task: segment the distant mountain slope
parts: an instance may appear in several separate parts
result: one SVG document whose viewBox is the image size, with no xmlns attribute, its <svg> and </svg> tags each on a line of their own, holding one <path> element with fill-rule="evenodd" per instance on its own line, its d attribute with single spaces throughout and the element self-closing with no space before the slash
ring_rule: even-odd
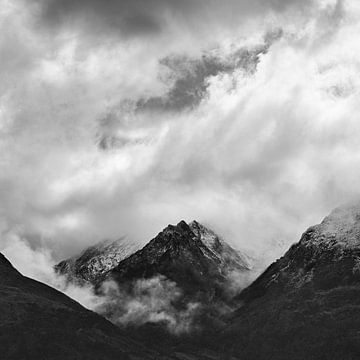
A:
<svg viewBox="0 0 360 360">
<path fill-rule="evenodd" d="M 104 241 L 99 243 L 84 250 L 79 256 L 75 256 L 69 259 L 62 261 L 58 264 L 55 267 L 56 272 L 67 277 L 71 281 L 80 283 L 85 282 L 95 283 L 105 276 L 107 272 L 111 270 L 121 262 L 124 259 L 139 249 L 139 246 L 129 241 L 124 237 L 114 241 Z"/>
<path fill-rule="evenodd" d="M 108 273 L 107 277 L 115 280 L 118 284 L 122 284 L 139 279 L 147 279 L 157 275 L 161 275 L 174 282 L 188 295 L 194 295 L 200 293 L 205 294 L 209 300 L 218 296 L 223 296 L 227 282 L 227 277 L 232 271 L 247 272 L 249 268 L 245 258 L 227 244 L 213 232 L 195 221 L 188 225 L 184 220 L 175 226 L 169 225 L 143 248 L 120 262 L 118 266 Z"/>
<path fill-rule="evenodd" d="M 253 283 L 241 293 L 237 300 L 244 304 L 234 315 L 230 326 L 218 339 L 218 343 L 228 354 L 244 360 L 260 359 L 290 359 L 294 360 L 313 359 L 355 360 L 360 358 L 360 205 L 353 205 L 336 209 L 318 225 L 309 228 L 302 236 L 300 241 L 291 247 L 283 257 L 274 263 Z"/>
<path fill-rule="evenodd" d="M 43 284 L 25 277 L 15 270 L 6 258 L 0 253 L 0 343 L 1 353 L 0 358 L 4 360 L 11 359 L 17 360 L 88 359 L 101 360 L 114 359 L 159 359 L 159 354 L 149 350 L 130 339 L 128 335 L 97 314 L 87 310 L 79 304 L 56 290 Z M 168 359 L 167 355 L 164 359 Z"/>
</svg>

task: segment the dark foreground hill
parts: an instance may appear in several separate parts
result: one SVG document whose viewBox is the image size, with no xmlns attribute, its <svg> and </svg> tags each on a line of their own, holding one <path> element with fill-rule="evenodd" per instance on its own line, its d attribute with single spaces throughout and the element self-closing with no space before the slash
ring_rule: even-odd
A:
<svg viewBox="0 0 360 360">
<path fill-rule="evenodd" d="M 5 360 L 9 359 L 18 360 L 39 360 L 66 359 L 83 360 L 115 359 L 119 360 L 134 359 L 160 359 L 159 355 L 153 351 L 148 350 L 128 337 L 127 334 L 100 316 L 84 308 L 79 304 L 56 290 L 43 284 L 25 277 L 18 272 L 2 254 L 0 254 L 0 358 Z"/>
<path fill-rule="evenodd" d="M 319 224 L 308 229 L 302 236 L 300 242 L 292 246 L 284 256 L 270 266 L 259 278 L 240 294 L 238 300 L 243 304 L 235 314 L 227 328 L 217 340 L 214 347 L 230 356 L 243 360 L 275 359 L 280 360 L 351 360 L 360 359 L 360 206 L 348 206 L 335 210 Z"/>
</svg>

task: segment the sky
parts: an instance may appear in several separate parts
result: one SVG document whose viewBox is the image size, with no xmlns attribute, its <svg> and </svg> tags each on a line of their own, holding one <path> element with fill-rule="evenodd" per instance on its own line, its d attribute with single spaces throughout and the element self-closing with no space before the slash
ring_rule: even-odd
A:
<svg viewBox="0 0 360 360">
<path fill-rule="evenodd" d="M 221 234 L 233 245 L 255 256 L 265 256 L 269 263 L 300 237 L 307 227 L 319 222 L 335 207 L 359 196 L 360 186 L 360 79 L 359 2 L 355 0 L 141 0 L 0 0 L 0 249 L 26 274 L 34 275 L 33 265 L 40 258 L 47 264 L 75 254 L 87 246 L 104 239 L 115 239 L 125 235 L 134 242 L 146 243 L 169 223 L 195 219 L 208 225 Z"/>
</svg>

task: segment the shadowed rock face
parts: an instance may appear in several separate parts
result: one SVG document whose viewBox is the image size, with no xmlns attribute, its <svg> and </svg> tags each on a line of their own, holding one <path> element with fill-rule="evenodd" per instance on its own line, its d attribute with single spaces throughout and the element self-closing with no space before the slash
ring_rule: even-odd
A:
<svg viewBox="0 0 360 360">
<path fill-rule="evenodd" d="M 108 274 L 109 278 L 114 279 L 119 285 L 139 279 L 145 279 L 160 275 L 164 276 L 177 284 L 187 295 L 192 296 L 202 293 L 210 300 L 223 295 L 227 282 L 227 276 L 232 271 L 247 272 L 249 269 L 245 259 L 235 250 L 228 245 L 213 232 L 195 221 L 189 224 L 182 221 L 175 226 L 170 225 L 161 232 L 142 249 L 122 261 Z"/>
<path fill-rule="evenodd" d="M 309 228 L 302 236 L 299 242 L 293 245 L 284 256 L 272 264 L 263 274 L 238 296 L 237 300 L 242 302 L 243 306 L 235 313 L 229 326 L 222 335 L 222 344 L 228 349 L 228 353 L 244 359 L 360 359 L 360 206 L 354 205 L 336 209 L 318 225 Z"/>
<path fill-rule="evenodd" d="M 360 357 L 360 207 L 356 205 L 336 209 L 318 225 L 309 228 L 284 256 L 269 266 L 267 270 L 232 301 L 241 305 L 231 316 L 220 323 L 211 322 L 211 327 L 202 333 L 173 338 L 163 329 L 151 324 L 141 328 L 129 328 L 124 332 L 54 289 L 24 277 L 12 267 L 4 257 L 0 255 L 0 343 L 5 350 L 3 359 L 184 359 L 299 360 L 354 360 Z M 169 225 L 143 248 L 123 260 L 106 274 L 122 285 L 140 278 L 150 278 L 157 274 L 176 282 L 190 298 L 198 293 L 216 305 L 221 293 L 221 285 L 230 270 L 247 271 L 247 266 L 242 256 L 234 250 L 213 232 L 195 221 L 188 225 L 183 221 L 175 226 Z M 129 334 L 137 337 L 138 344 L 132 340 Z M 139 343 L 149 344 L 143 348 Z M 155 345 L 157 350 L 148 350 Z"/>
<path fill-rule="evenodd" d="M 224 291 L 220 288 L 227 286 L 228 277 L 231 272 L 249 272 L 249 267 L 246 258 L 230 246 L 214 232 L 196 221 L 192 221 L 189 225 L 182 220 L 177 226 L 170 225 L 161 232 L 141 250 L 123 238 L 113 242 L 107 241 L 88 248 L 79 256 L 60 262 L 55 268 L 58 273 L 67 276 L 70 281 L 81 283 L 89 282 L 99 287 L 105 280 L 115 279 L 119 284 L 149 278 L 160 275 L 175 282 L 184 292 L 193 295 L 200 292 L 205 293 L 211 298 L 217 293 Z"/>
<path fill-rule="evenodd" d="M 133 252 L 124 251 L 124 241 L 101 243 L 85 250 L 80 256 L 62 262 L 56 266 L 58 272 L 67 276 L 70 281 L 93 283 L 97 294 L 103 296 L 104 302 L 95 310 L 140 340 L 152 345 L 154 337 L 160 336 L 164 342 L 164 329 L 167 334 L 170 346 L 174 343 L 172 337 L 165 329 L 172 328 L 171 332 L 175 334 L 201 331 L 219 322 L 223 323 L 223 312 L 229 312 L 232 305 L 233 291 L 231 287 L 234 274 L 251 274 L 246 257 L 231 247 L 213 231 L 195 221 L 188 224 L 182 221 L 175 225 L 169 225 L 145 246 L 140 250 Z M 132 314 L 134 304 L 139 307 L 137 317 Z"/>
<path fill-rule="evenodd" d="M 87 310 L 79 304 L 56 290 L 43 284 L 25 277 L 18 272 L 2 254 L 0 254 L 0 329 L 1 359 L 27 360 L 52 359 L 148 359 L 157 358 L 158 354 L 145 348 L 131 339 L 128 335 L 97 314 Z"/>
</svg>

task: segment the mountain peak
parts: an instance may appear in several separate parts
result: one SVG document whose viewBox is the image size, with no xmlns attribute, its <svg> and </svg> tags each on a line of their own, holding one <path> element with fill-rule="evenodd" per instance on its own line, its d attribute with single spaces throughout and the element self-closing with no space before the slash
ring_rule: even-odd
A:
<svg viewBox="0 0 360 360">
<path fill-rule="evenodd" d="M 354 203 L 342 206 L 335 209 L 319 224 L 309 228 L 304 235 L 311 234 L 311 236 L 305 236 L 300 240 L 305 244 L 314 244 L 330 246 L 340 246 L 344 248 L 352 248 L 359 247 L 360 243 L 360 203 Z"/>
<path fill-rule="evenodd" d="M 183 220 L 180 221 L 180 222 L 175 225 L 170 224 L 161 232 L 166 233 L 176 233 L 174 232 L 180 233 L 184 233 L 189 235 L 190 237 L 192 231 L 188 224 Z"/>
<path fill-rule="evenodd" d="M 272 264 L 248 287 L 242 291 L 237 299 L 241 301 L 241 307 L 236 311 L 227 335 L 232 334 L 227 345 L 237 347 L 232 352 L 245 359 L 268 358 L 270 353 L 272 358 L 281 359 L 289 358 L 294 359 L 358 359 L 358 338 L 355 338 L 355 329 L 359 329 L 360 319 L 360 206 L 356 203 L 334 209 L 320 224 L 311 227 L 303 234 L 299 242 L 292 245 L 285 255 Z"/>
<path fill-rule="evenodd" d="M 193 220 L 189 225 L 190 229 L 199 237 L 201 238 L 202 242 L 206 245 L 213 247 L 218 247 L 223 242 L 219 236 L 212 230 L 206 227 L 200 223 L 195 220 Z"/>
<path fill-rule="evenodd" d="M 244 259 L 239 253 L 224 242 L 220 242 L 219 238 L 215 233 L 199 223 L 195 221 L 188 224 L 183 220 L 176 225 L 169 225 L 154 238 L 143 248 L 122 261 L 109 275 L 119 283 L 161 275 L 173 281 L 188 293 L 204 292 L 212 295 L 220 288 L 219 284 L 226 282 L 227 275 L 233 270 L 242 271 L 248 271 L 249 269 Z"/>
<path fill-rule="evenodd" d="M 249 268 L 245 257 L 219 237 L 215 232 L 194 220 L 189 224 L 182 220 L 175 225 L 170 224 L 141 249 L 136 249 L 124 238 L 114 242 L 102 242 L 83 251 L 80 256 L 63 261 L 55 267 L 58 272 L 67 276 L 72 281 L 77 280 L 90 282 L 99 287 L 107 279 L 114 279 L 119 283 L 130 282 L 162 275 L 173 281 L 186 292 L 194 294 L 200 291 L 213 295 L 222 285 L 227 286 L 228 276 L 234 271 L 247 272 Z"/>
<path fill-rule="evenodd" d="M 346 286 L 360 283 L 360 206 L 353 204 L 335 208 L 320 224 L 310 227 L 301 237 L 299 242 L 291 246 L 285 255 L 269 266 L 265 272 L 250 286 L 240 294 L 240 298 L 250 301 L 269 292 L 281 292 L 288 291 L 295 292 L 305 289 L 319 290 L 323 291 L 336 288 L 340 286 Z"/>
</svg>

